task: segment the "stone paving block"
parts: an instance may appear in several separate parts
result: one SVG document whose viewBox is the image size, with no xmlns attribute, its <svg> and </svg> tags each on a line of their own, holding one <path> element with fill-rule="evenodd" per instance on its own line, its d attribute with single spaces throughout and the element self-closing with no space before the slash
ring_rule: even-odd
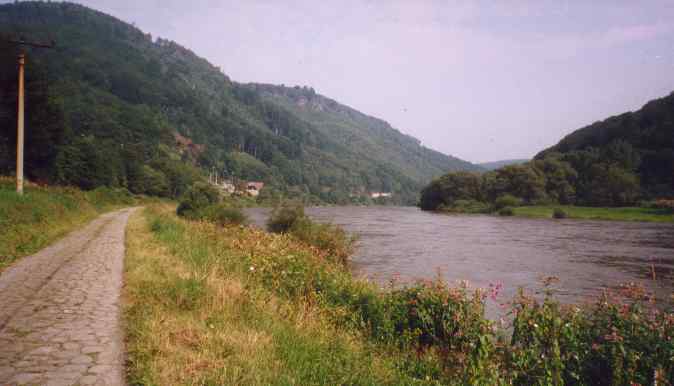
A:
<svg viewBox="0 0 674 386">
<path fill-rule="evenodd" d="M 11 384 L 15 384 L 19 385 L 30 384 L 40 379 L 40 375 L 39 374 L 31 373 L 18 373 L 13 376 L 8 382 Z"/>
<path fill-rule="evenodd" d="M 104 347 L 102 345 L 100 346 L 89 346 L 83 347 L 81 351 L 83 354 L 87 354 L 100 353 L 104 351 Z"/>
<path fill-rule="evenodd" d="M 82 385 L 95 385 L 99 380 L 100 379 L 96 376 L 90 375 L 82 377 L 79 381 L 79 384 Z"/>
<path fill-rule="evenodd" d="M 86 355 L 79 355 L 71 360 L 71 363 L 76 364 L 89 364 L 93 362 L 93 360 L 90 356 Z"/>
<path fill-rule="evenodd" d="M 44 384 L 44 386 L 73 386 L 74 384 L 72 379 L 48 379 Z M 82 383 L 78 381 L 76 384 L 80 384 Z"/>
</svg>

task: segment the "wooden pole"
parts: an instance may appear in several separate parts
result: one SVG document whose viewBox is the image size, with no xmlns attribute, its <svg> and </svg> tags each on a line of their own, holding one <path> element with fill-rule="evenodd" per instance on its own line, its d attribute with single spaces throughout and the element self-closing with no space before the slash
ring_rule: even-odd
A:
<svg viewBox="0 0 674 386">
<path fill-rule="evenodd" d="M 22 195 L 23 193 L 23 184 L 24 148 L 24 93 L 25 95 L 24 86 L 24 76 L 25 56 L 22 52 L 18 57 L 19 69 L 19 78 L 18 101 L 17 143 L 16 187 L 17 194 Z"/>
<path fill-rule="evenodd" d="M 23 195 L 24 175 L 24 129 L 25 97 L 25 83 L 24 79 L 25 67 L 25 53 L 21 52 L 18 57 L 19 69 L 18 107 L 17 132 L 17 144 L 16 187 L 17 195 Z M 22 39 L 18 40 L 9 40 L 9 42 L 20 46 L 28 46 L 40 48 L 52 48 L 56 45 L 52 40 L 51 44 L 46 44 L 34 42 L 27 42 Z"/>
</svg>

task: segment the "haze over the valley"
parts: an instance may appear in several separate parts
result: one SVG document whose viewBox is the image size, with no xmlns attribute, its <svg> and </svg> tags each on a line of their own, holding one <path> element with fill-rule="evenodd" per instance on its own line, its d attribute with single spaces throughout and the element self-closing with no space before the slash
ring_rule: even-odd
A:
<svg viewBox="0 0 674 386">
<path fill-rule="evenodd" d="M 512 158 L 528 158 L 575 129 L 607 116 L 638 108 L 647 101 L 674 91 L 674 1 L 575 2 L 559 1 L 534 2 L 330 1 L 229 1 L 195 0 L 188 2 L 173 0 L 86 0 L 81 3 L 135 24 L 143 30 L 186 46 L 218 66 L 235 81 L 313 86 L 316 91 L 367 113 L 385 119 L 395 127 L 422 140 L 426 146 L 475 162 Z"/>
</svg>

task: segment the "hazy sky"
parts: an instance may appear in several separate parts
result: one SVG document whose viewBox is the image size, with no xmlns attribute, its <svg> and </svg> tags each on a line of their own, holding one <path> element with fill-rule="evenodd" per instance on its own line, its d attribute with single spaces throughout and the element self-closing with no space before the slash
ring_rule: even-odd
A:
<svg viewBox="0 0 674 386">
<path fill-rule="evenodd" d="M 183 44 L 223 69 L 234 81 L 313 86 L 317 92 L 387 121 L 400 130 L 419 138 L 424 145 L 474 162 L 511 158 L 528 158 L 575 129 L 617 113 L 637 109 L 647 101 L 674 91 L 674 1 L 483 1 L 336 1 L 92 0 L 82 3 L 133 23 L 145 31 Z"/>
</svg>

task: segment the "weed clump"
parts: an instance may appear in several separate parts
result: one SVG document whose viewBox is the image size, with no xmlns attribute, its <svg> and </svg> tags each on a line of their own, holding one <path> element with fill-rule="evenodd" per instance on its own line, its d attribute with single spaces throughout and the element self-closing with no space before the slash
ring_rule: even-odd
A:
<svg viewBox="0 0 674 386">
<path fill-rule="evenodd" d="M 206 290 L 203 281 L 195 278 L 175 278 L 172 283 L 165 288 L 166 294 L 165 299 L 169 305 L 172 305 L 182 310 L 193 310 L 198 306 L 204 297 Z"/>
<path fill-rule="evenodd" d="M 302 219 L 306 219 L 304 208 L 300 203 L 292 202 L 286 202 L 274 208 L 267 222 L 267 229 L 273 233 L 287 233 L 293 226 L 296 222 Z"/>
<path fill-rule="evenodd" d="M 563 209 L 559 208 L 555 208 L 553 212 L 553 218 L 558 219 L 564 219 L 568 217 L 568 214 Z"/>
</svg>

